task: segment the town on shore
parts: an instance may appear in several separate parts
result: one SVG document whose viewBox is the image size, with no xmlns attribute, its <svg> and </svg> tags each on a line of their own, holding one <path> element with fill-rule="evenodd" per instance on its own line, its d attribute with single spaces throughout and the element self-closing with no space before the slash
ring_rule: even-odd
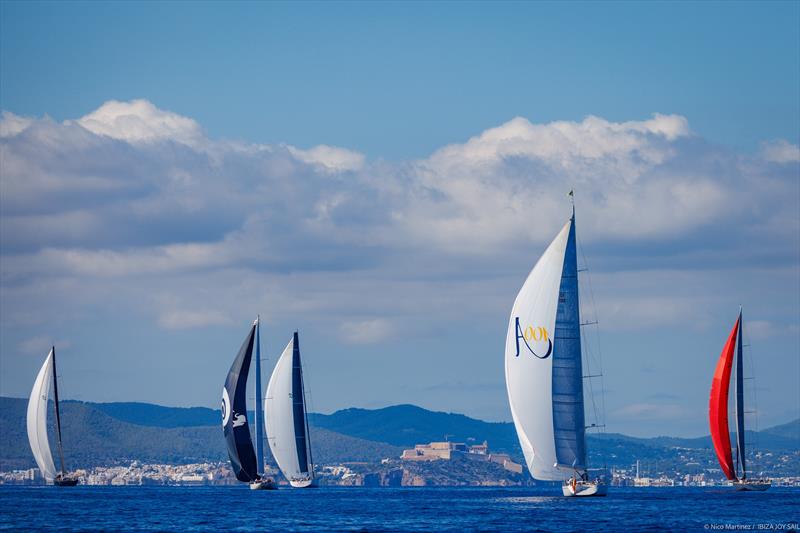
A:
<svg viewBox="0 0 800 533">
<path fill-rule="evenodd" d="M 456 442 L 443 441 L 417 445 L 413 448 L 404 450 L 399 458 L 385 458 L 379 462 L 347 462 L 318 465 L 316 474 L 321 486 L 377 487 L 471 486 L 486 487 L 534 486 L 538 484 L 530 478 L 522 465 L 514 461 L 508 453 L 494 453 L 486 442 L 474 445 Z M 238 483 L 227 462 L 207 462 L 188 464 L 148 464 L 133 460 L 129 465 L 100 466 L 76 470 L 75 474 L 82 484 L 93 486 L 125 486 L 158 485 L 167 486 L 234 485 Z M 710 487 L 731 485 L 718 468 L 697 468 L 697 463 L 688 458 L 682 472 L 675 468 L 673 472 L 644 473 L 639 462 L 627 468 L 614 467 L 605 472 L 612 486 L 631 487 Z M 37 467 L 0 472 L 0 485 L 45 485 L 45 481 Z M 800 476 L 771 477 L 775 486 L 800 487 Z M 288 485 L 275 466 L 267 466 L 266 475 L 275 479 L 278 485 Z M 785 462 L 788 457 L 777 457 L 778 462 Z"/>
</svg>

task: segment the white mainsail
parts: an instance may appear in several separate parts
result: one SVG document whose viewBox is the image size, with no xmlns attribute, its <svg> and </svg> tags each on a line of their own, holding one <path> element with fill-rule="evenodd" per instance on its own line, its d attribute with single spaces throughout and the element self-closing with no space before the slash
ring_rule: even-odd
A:
<svg viewBox="0 0 800 533">
<path fill-rule="evenodd" d="M 574 218 L 566 223 L 533 268 L 519 292 L 512 308 L 505 347 L 505 369 L 507 389 L 513 420 L 528 467 L 534 478 L 541 480 L 564 480 L 576 470 L 585 468 L 584 427 L 579 331 L 577 343 L 574 332 L 577 327 L 577 275 L 574 256 Z M 576 348 L 578 360 L 573 360 Z"/>
<path fill-rule="evenodd" d="M 276 461 L 287 480 L 295 487 L 305 487 L 313 484 L 313 466 L 311 466 L 310 447 L 308 443 L 304 399 L 297 333 L 288 344 L 276 364 L 266 390 L 264 417 L 269 446 Z"/>
<path fill-rule="evenodd" d="M 27 410 L 27 429 L 29 441 L 35 460 L 44 478 L 52 483 L 57 474 L 49 444 L 47 432 L 47 414 L 49 391 L 52 379 L 53 359 L 53 350 L 51 350 L 39 372 L 33 386 Z"/>
</svg>

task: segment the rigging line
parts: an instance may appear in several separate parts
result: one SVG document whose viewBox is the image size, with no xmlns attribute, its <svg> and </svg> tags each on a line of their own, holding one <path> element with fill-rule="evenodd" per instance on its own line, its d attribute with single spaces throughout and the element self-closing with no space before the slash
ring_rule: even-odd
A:
<svg viewBox="0 0 800 533">
<path fill-rule="evenodd" d="M 753 444 L 750 448 L 755 451 L 755 460 L 753 466 L 760 469 L 759 452 L 759 435 L 757 393 L 757 388 L 755 385 L 755 359 L 751 345 L 751 340 L 748 328 L 742 327 L 744 342 L 742 348 L 748 348 L 745 353 L 743 349 L 743 356 L 746 352 L 750 373 L 750 377 L 744 379 L 748 379 L 751 383 L 750 387 L 753 406 L 752 419 L 754 424 L 753 433 Z"/>
<path fill-rule="evenodd" d="M 591 275 L 588 271 L 588 262 L 587 262 L 581 240 L 576 234 L 576 239 L 583 263 L 587 270 L 586 278 L 589 286 L 589 292 L 595 320 L 599 321 L 599 317 L 597 315 L 597 308 L 594 295 L 593 286 L 591 279 Z M 602 421 L 603 425 L 605 425 L 605 395 L 604 376 L 601 375 L 600 380 L 601 396 L 600 401 L 603 420 Z M 601 372 L 602 374 L 603 365 L 599 331 L 596 331 L 597 345 L 597 357 Z"/>
</svg>

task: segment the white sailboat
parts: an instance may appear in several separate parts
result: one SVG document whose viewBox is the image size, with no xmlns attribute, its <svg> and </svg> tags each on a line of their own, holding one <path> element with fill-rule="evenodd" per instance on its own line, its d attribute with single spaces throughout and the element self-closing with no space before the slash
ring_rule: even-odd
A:
<svg viewBox="0 0 800 533">
<path fill-rule="evenodd" d="M 279 467 L 291 486 L 298 488 L 312 487 L 316 485 L 307 420 L 301 361 L 299 347 L 298 333 L 295 332 L 276 364 L 266 390 L 264 415 L 269 446 Z"/>
<path fill-rule="evenodd" d="M 536 480 L 563 481 L 562 491 L 565 496 L 604 496 L 607 488 L 602 480 L 589 478 L 586 450 L 579 298 L 574 206 L 573 214 L 537 262 L 518 294 L 511 311 L 505 350 L 505 375 L 512 416 L 529 471 Z"/>
<path fill-rule="evenodd" d="M 58 486 L 74 486 L 78 484 L 78 479 L 67 475 L 65 465 L 62 442 L 56 363 L 55 347 L 53 346 L 39 372 L 32 388 L 27 411 L 27 430 L 30 446 L 39 469 L 46 481 Z M 61 470 L 57 472 L 53 459 L 49 443 L 47 428 L 47 416 L 50 384 L 52 383 L 54 393 L 54 409 L 56 420 L 56 432 Z"/>
</svg>

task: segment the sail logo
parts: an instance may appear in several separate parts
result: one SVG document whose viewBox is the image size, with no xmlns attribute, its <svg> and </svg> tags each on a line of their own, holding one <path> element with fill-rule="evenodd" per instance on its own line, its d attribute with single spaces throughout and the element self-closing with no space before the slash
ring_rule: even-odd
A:
<svg viewBox="0 0 800 533">
<path fill-rule="evenodd" d="M 540 359 L 546 359 L 552 354 L 552 341 L 546 328 L 541 326 L 536 327 L 528 326 L 523 330 L 519 317 L 515 317 L 515 332 L 516 352 L 515 357 L 519 357 L 520 353 L 520 340 L 522 340 L 528 351 L 534 356 Z M 542 343 L 547 341 L 547 347 L 545 355 L 540 355 L 541 349 L 538 354 L 531 346 L 530 342 L 537 343 Z"/>
<path fill-rule="evenodd" d="M 221 409 L 222 413 L 222 424 L 224 428 L 230 420 L 231 411 L 230 406 L 230 401 L 228 391 L 224 386 L 223 393 Z"/>
<path fill-rule="evenodd" d="M 244 426 L 247 422 L 246 416 L 244 414 L 238 413 L 233 413 L 234 415 L 232 427 L 237 427 Z"/>
</svg>

